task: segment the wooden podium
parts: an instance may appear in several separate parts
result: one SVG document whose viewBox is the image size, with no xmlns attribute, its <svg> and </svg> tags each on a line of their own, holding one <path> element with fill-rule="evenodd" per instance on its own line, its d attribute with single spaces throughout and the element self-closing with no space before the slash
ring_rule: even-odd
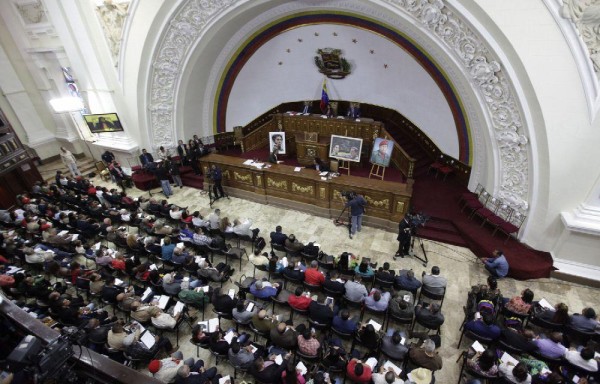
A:
<svg viewBox="0 0 600 384">
<path fill-rule="evenodd" d="M 329 156 L 329 149 L 330 141 L 329 137 L 324 137 L 316 132 L 296 132 L 295 137 L 297 157 L 299 164 L 306 166 L 314 165 L 314 158 L 319 157 L 322 161 L 327 161 Z"/>
</svg>

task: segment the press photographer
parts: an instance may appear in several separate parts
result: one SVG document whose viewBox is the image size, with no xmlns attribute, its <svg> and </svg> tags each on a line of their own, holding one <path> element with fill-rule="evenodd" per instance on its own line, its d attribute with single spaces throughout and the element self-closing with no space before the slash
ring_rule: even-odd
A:
<svg viewBox="0 0 600 384">
<path fill-rule="evenodd" d="M 348 200 L 344 207 L 350 208 L 351 221 L 350 238 L 351 240 L 357 231 L 360 232 L 362 223 L 362 217 L 365 212 L 365 207 L 367 203 L 363 196 L 357 193 L 353 192 L 342 192 L 342 196 L 343 196 Z"/>
<path fill-rule="evenodd" d="M 427 216 L 422 213 L 414 214 L 409 213 L 399 222 L 399 232 L 397 238 L 399 243 L 399 247 L 394 257 L 395 260 L 399 257 L 404 257 L 410 255 L 409 251 L 410 252 L 412 236 L 417 234 L 417 228 L 420 226 L 425 226 L 425 225 L 429 218 L 429 216 Z"/>
</svg>

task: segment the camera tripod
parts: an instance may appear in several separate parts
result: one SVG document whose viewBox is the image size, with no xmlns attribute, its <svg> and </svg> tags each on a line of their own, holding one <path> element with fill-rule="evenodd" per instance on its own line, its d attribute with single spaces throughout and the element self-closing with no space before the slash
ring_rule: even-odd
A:
<svg viewBox="0 0 600 384">
<path fill-rule="evenodd" d="M 415 234 L 414 234 L 411 239 L 411 243 L 409 251 L 409 255 L 421 261 L 424 267 L 426 267 L 428 263 L 428 259 L 426 251 L 424 245 L 423 239 Z M 419 246 L 423 253 L 423 258 L 419 257 L 416 253 L 414 249 L 415 247 L 415 241 L 417 241 Z"/>
<path fill-rule="evenodd" d="M 214 196 L 216 195 L 216 191 L 214 191 L 214 183 L 211 179 L 207 179 L 208 185 L 209 205 L 211 209 L 213 205 L 217 200 L 219 199 Z M 228 194 L 223 190 L 223 196 L 220 198 L 226 198 L 230 201 L 230 198 Z"/>
<path fill-rule="evenodd" d="M 351 230 L 352 226 L 351 219 L 351 214 L 347 207 L 344 207 L 339 216 L 333 221 L 335 226 L 343 226 L 343 225 L 347 226 L 348 232 L 349 237 L 352 238 Z M 342 216 L 348 209 L 348 219 L 347 223 L 340 219 Z"/>
</svg>

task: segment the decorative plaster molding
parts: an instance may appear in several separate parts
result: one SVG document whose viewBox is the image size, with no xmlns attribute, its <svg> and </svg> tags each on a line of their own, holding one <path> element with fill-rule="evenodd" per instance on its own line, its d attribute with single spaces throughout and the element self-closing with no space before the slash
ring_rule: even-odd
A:
<svg viewBox="0 0 600 384">
<path fill-rule="evenodd" d="M 575 24 L 580 36 L 588 49 L 589 58 L 592 62 L 594 70 L 600 80 L 600 28 L 597 27 L 600 25 L 600 0 L 563 0 L 563 5 L 561 11 L 561 16 Z"/>
<path fill-rule="evenodd" d="M 48 23 L 48 19 L 44 8 L 40 0 L 36 0 L 25 3 L 16 3 L 15 5 L 22 20 L 25 26 L 29 26 L 37 24 Z"/>
<path fill-rule="evenodd" d="M 105 0 L 103 4 L 96 7 L 96 12 L 102 26 L 103 31 L 109 47 L 113 61 L 115 66 L 118 66 L 119 55 L 121 46 L 124 24 L 128 15 L 129 1 L 122 1 L 114 4 L 112 0 Z"/>
<path fill-rule="evenodd" d="M 457 13 L 444 4 L 443 0 L 382 0 L 412 18 L 421 31 L 441 45 L 454 56 L 455 61 L 461 64 L 464 74 L 470 79 L 474 91 L 484 102 L 480 103 L 489 117 L 499 155 L 500 186 L 498 196 L 514 207 L 524 210 L 529 209 L 529 141 L 523 130 L 523 119 L 507 74 L 503 72 L 500 60 L 491 53 L 481 36 Z M 211 18 L 235 2 L 231 0 L 188 0 L 172 18 L 158 47 L 151 73 L 150 118 L 155 145 L 173 146 L 175 126 L 173 104 L 187 56 Z M 397 27 L 401 21 L 394 12 L 382 12 L 359 2 L 338 1 L 326 3 L 328 8 L 345 9 L 369 15 Z M 285 12 L 277 7 L 269 11 L 271 16 Z M 287 3 L 285 7 L 301 7 L 294 3 Z M 224 48 L 223 52 L 232 52 Z"/>
<path fill-rule="evenodd" d="M 582 277 L 592 280 L 596 281 L 600 281 L 600 268 L 594 265 L 575 262 L 567 259 L 553 257 L 553 266 L 558 269 L 558 272 L 564 274 L 573 276 Z"/>
<path fill-rule="evenodd" d="M 572 53 L 578 68 L 582 81 L 582 85 L 585 91 L 589 112 L 590 121 L 593 121 L 600 111 L 600 30 L 598 26 L 600 22 L 600 0 L 588 0 L 584 1 L 570 0 L 543 0 L 561 31 Z M 596 20 L 595 25 L 588 23 L 590 16 L 585 17 L 586 22 L 582 22 L 584 10 L 593 15 L 595 13 Z M 596 5 L 592 6 L 593 1 Z M 582 24 L 581 28 L 578 24 Z"/>
<path fill-rule="evenodd" d="M 174 106 L 173 101 L 176 97 L 176 93 L 181 76 L 184 60 L 195 43 L 200 36 L 203 29 L 214 15 L 234 2 L 234 0 L 188 0 L 173 17 L 169 24 L 162 40 L 159 45 L 151 70 L 150 119 L 153 130 L 153 143 L 157 146 L 175 146 Z"/>
<path fill-rule="evenodd" d="M 570 230 L 570 231 L 600 236 L 600 207 L 589 205 L 584 203 L 580 205 L 571 212 L 562 212 L 561 217 L 562 221 L 566 228 Z"/>
</svg>

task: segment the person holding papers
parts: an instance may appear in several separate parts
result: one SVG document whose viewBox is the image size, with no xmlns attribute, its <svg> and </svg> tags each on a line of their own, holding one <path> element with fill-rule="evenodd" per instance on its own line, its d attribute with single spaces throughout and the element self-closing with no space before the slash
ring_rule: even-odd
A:
<svg viewBox="0 0 600 384">
<path fill-rule="evenodd" d="M 334 305 L 333 301 L 320 303 L 320 302 L 313 300 L 309 306 L 309 319 L 320 324 L 331 325 L 334 317 Z"/>
<path fill-rule="evenodd" d="M 401 336 L 400 332 L 389 329 L 386 335 L 382 339 L 382 345 L 381 349 L 386 355 L 395 360 L 403 360 L 408 352 L 408 348 L 402 342 L 403 337 Z"/>
<path fill-rule="evenodd" d="M 161 310 L 159 312 L 155 312 L 151 319 L 152 324 L 158 329 L 165 329 L 170 330 L 174 329 L 181 315 L 181 311 L 174 316 Z"/>
<path fill-rule="evenodd" d="M 254 353 L 252 351 L 254 346 L 250 345 L 244 347 L 243 348 L 237 340 L 231 343 L 228 353 L 229 360 L 232 365 L 236 367 L 248 368 L 256 358 Z"/>
<path fill-rule="evenodd" d="M 152 304 L 143 305 L 138 301 L 131 304 L 131 310 L 130 314 L 131 318 L 143 324 L 149 323 L 153 317 L 158 315 L 161 313 L 161 309 L 157 306 Z"/>
<path fill-rule="evenodd" d="M 496 362 L 498 360 L 495 349 L 488 348 L 482 352 L 478 352 L 471 358 L 467 360 L 467 365 L 470 369 L 479 374 L 485 376 L 493 376 L 497 375 L 498 371 L 498 366 Z"/>
<path fill-rule="evenodd" d="M 386 369 L 385 367 L 381 366 L 378 373 L 372 373 L 372 380 L 374 384 L 403 384 L 404 382 L 400 377 L 396 375 L 392 367 Z"/>
<path fill-rule="evenodd" d="M 379 333 L 376 331 L 375 327 L 372 323 L 368 323 L 362 325 L 360 330 L 358 331 L 358 335 L 361 341 L 361 345 L 365 347 L 370 351 L 375 351 L 379 347 L 380 337 Z"/>
<path fill-rule="evenodd" d="M 307 294 L 304 292 L 302 287 L 297 287 L 293 295 L 288 296 L 288 303 L 293 309 L 304 310 L 308 310 L 310 304 L 311 304 L 312 300 L 309 294 Z"/>
<path fill-rule="evenodd" d="M 226 293 L 222 293 L 221 289 L 222 288 L 218 287 L 213 290 L 212 297 L 211 301 L 213 305 L 215 311 L 229 315 L 232 315 L 232 310 L 236 307 L 238 299 L 234 296 L 233 298 Z"/>
<path fill-rule="evenodd" d="M 122 323 L 117 322 L 113 325 L 111 330 L 108 333 L 107 339 L 107 343 L 111 348 L 116 349 L 122 351 L 124 351 L 132 344 L 139 339 L 141 333 L 139 327 L 135 324 L 131 326 L 132 333 L 126 334 Z"/>
<path fill-rule="evenodd" d="M 426 306 L 419 302 L 415 309 L 415 318 L 423 325 L 431 329 L 435 329 L 439 328 L 443 324 L 445 320 L 444 315 L 440 311 L 440 306 L 436 303 L 432 303 Z"/>
<path fill-rule="evenodd" d="M 383 311 L 387 310 L 389 301 L 391 296 L 390 292 L 382 292 L 377 289 L 372 289 L 370 295 L 366 297 L 364 303 L 366 307 L 372 310 L 379 311 Z"/>
<path fill-rule="evenodd" d="M 249 289 L 251 294 L 255 297 L 261 299 L 268 299 L 278 295 L 280 290 L 280 284 L 276 283 L 272 285 L 270 283 L 260 280 L 258 280 L 251 284 Z"/>
<path fill-rule="evenodd" d="M 494 340 L 498 339 L 501 335 L 501 329 L 494 322 L 494 315 L 486 312 L 484 312 L 479 319 L 475 319 L 470 321 L 465 324 L 466 329 L 472 332 L 476 335 L 487 339 Z"/>
<path fill-rule="evenodd" d="M 266 362 L 263 358 L 257 358 L 248 371 L 256 380 L 266 384 L 279 383 L 281 380 L 281 375 L 286 369 L 292 355 L 291 353 L 287 353 L 283 358 L 282 364 L 278 364 L 275 362 L 276 356 L 272 354 Z"/>
<path fill-rule="evenodd" d="M 309 284 L 317 286 L 321 286 L 325 281 L 325 277 L 323 273 L 319 270 L 317 260 L 312 260 L 309 268 L 307 268 L 304 275 L 304 281 Z"/>
<path fill-rule="evenodd" d="M 253 317 L 257 312 L 258 308 L 254 303 L 243 300 L 238 300 L 236 307 L 232 311 L 232 315 L 235 320 L 240 323 L 247 323 L 251 321 Z"/>
<path fill-rule="evenodd" d="M 569 320 L 569 315 L 568 313 L 569 309 L 567 305 L 563 303 L 557 303 L 554 307 L 554 309 L 547 308 L 540 305 L 534 305 L 532 315 L 537 318 L 556 324 L 564 325 L 568 324 Z"/>
<path fill-rule="evenodd" d="M 350 314 L 347 309 L 343 309 L 333 318 L 332 323 L 332 327 L 336 330 L 340 332 L 347 333 L 352 333 L 356 331 L 358 326 L 357 322 L 354 318 L 350 318 Z"/>
<path fill-rule="evenodd" d="M 355 358 L 354 358 L 347 364 L 347 376 L 352 382 L 359 383 L 370 383 L 372 376 L 372 370 L 370 366 Z"/>
<path fill-rule="evenodd" d="M 189 366 L 194 364 L 194 359 L 192 358 L 183 361 L 183 355 L 180 350 L 169 357 L 161 360 L 151 360 L 147 368 L 154 378 L 164 383 L 169 383 L 175 380 L 179 369 L 185 365 Z"/>
<path fill-rule="evenodd" d="M 203 360 L 199 360 L 192 366 L 184 365 L 179 368 L 177 372 L 177 377 L 174 384 L 203 384 L 212 382 L 221 376 L 217 374 L 217 368 L 213 367 L 205 369 Z"/>
<path fill-rule="evenodd" d="M 532 378 L 528 371 L 526 363 L 519 362 L 516 366 L 510 362 L 502 362 L 499 366 L 500 375 L 504 377 L 508 382 L 516 384 L 531 384 Z"/>
</svg>

